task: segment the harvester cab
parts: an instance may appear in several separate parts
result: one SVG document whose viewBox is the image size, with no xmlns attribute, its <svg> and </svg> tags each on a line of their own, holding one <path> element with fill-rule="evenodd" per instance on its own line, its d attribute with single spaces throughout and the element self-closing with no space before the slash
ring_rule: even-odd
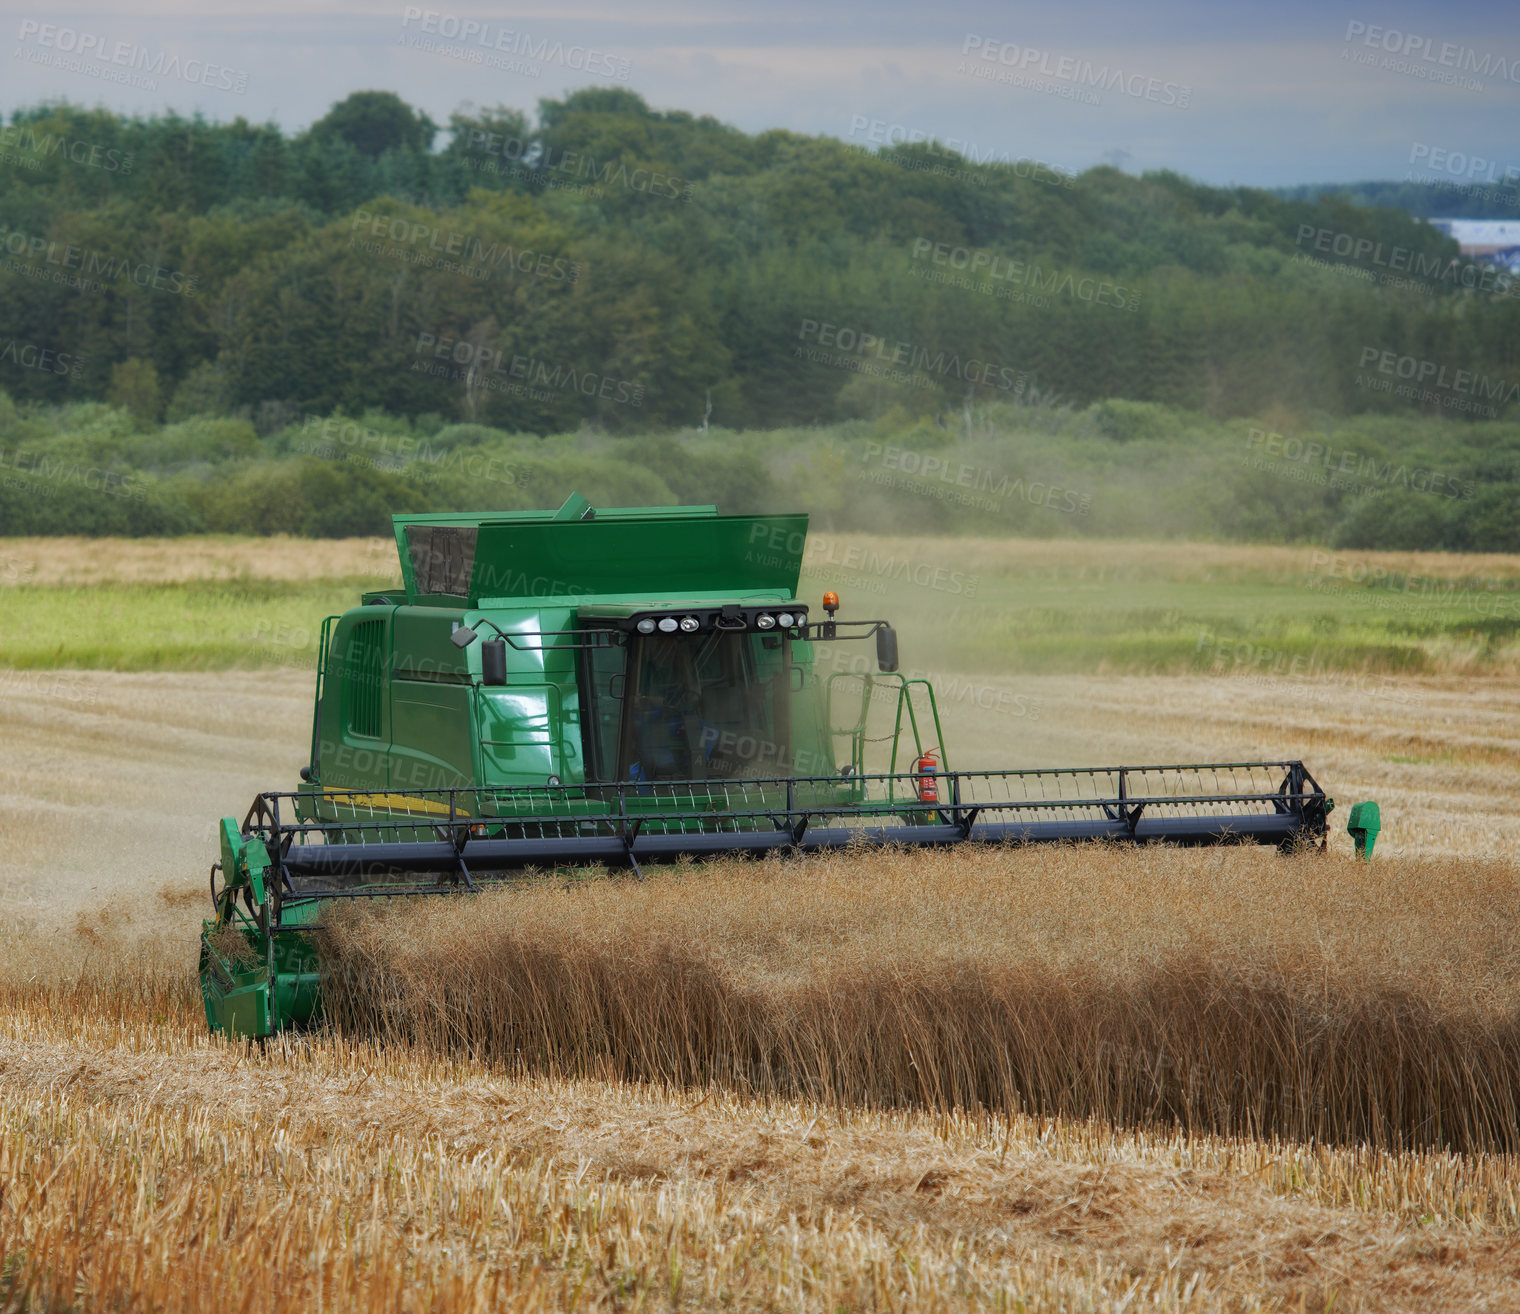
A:
<svg viewBox="0 0 1520 1314">
<path fill-rule="evenodd" d="M 1322 843 L 1332 803 L 1299 761 L 964 772 L 953 768 L 930 681 L 900 673 L 896 633 L 885 619 L 840 619 L 840 598 L 827 592 L 817 610 L 797 593 L 808 524 L 805 515 L 719 515 L 714 507 L 596 509 L 576 494 L 556 511 L 395 516 L 402 587 L 373 593 L 322 626 L 309 757 L 296 790 L 260 794 L 242 823 L 226 818 L 200 958 L 203 992 L 212 1029 L 258 1036 L 311 1020 L 320 1010 L 322 916 L 343 900 L 465 893 L 528 871 L 603 864 L 639 872 L 642 864 L 735 853 L 810 852 L 849 846 L 1089 840 L 1272 843 L 1287 849 Z"/>
<path fill-rule="evenodd" d="M 831 646 L 875 635 L 895 653 L 895 638 L 884 620 L 814 622 L 796 593 L 806 532 L 802 516 L 718 516 L 712 507 L 595 510 L 574 496 L 556 514 L 397 516 L 395 525 L 404 581 L 401 590 L 364 595 L 362 605 L 325 621 L 303 811 L 318 818 L 335 798 L 349 803 L 362 794 L 412 807 L 441 790 L 469 791 L 471 807 L 489 797 L 504 802 L 544 791 L 541 801 L 590 801 L 619 786 L 632 799 L 655 797 L 667 783 L 711 784 L 716 810 L 725 810 L 727 782 L 802 776 L 847 779 L 866 769 L 868 727 L 883 673 L 860 674 L 864 661 L 826 674 L 818 669 L 817 640 L 826 629 Z M 918 714 L 933 704 L 898 677 L 906 712 L 880 767 L 891 772 L 904 733 L 920 751 Z"/>
</svg>

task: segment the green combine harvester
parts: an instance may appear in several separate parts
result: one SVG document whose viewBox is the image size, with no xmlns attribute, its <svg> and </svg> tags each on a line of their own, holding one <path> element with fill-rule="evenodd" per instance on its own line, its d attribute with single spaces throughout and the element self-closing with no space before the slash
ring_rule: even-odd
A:
<svg viewBox="0 0 1520 1314">
<path fill-rule="evenodd" d="M 1292 850 L 1324 842 L 1332 802 L 1299 761 L 964 772 L 951 768 L 931 684 L 899 674 L 896 634 L 886 620 L 840 620 L 838 597 L 826 592 L 816 607 L 796 594 L 808 526 L 805 515 L 730 516 L 708 507 L 595 509 L 576 494 L 556 511 L 395 516 L 403 584 L 323 622 L 309 759 L 295 791 L 259 794 L 244 820 L 223 819 L 211 886 L 216 918 L 204 924 L 199 970 L 210 1027 L 237 1036 L 263 1036 L 312 1021 L 320 1013 L 322 915 L 341 901 L 474 892 L 532 870 L 598 865 L 639 872 L 643 864 L 730 854 L 806 853 L 857 846 L 1106 840 L 1190 844 L 1253 842 Z M 1358 804 L 1351 819 L 1358 850 L 1369 857 L 1378 831 L 1376 804 Z"/>
</svg>

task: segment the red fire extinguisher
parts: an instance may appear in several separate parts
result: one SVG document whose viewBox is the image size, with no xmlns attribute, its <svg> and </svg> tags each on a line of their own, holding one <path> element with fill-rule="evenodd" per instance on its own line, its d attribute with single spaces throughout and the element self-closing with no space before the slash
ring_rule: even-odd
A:
<svg viewBox="0 0 1520 1314">
<path fill-rule="evenodd" d="M 933 803 L 938 801 L 938 790 L 937 779 L 938 763 L 935 755 L 940 751 L 937 747 L 925 752 L 914 764 L 915 785 L 919 802 Z"/>
</svg>

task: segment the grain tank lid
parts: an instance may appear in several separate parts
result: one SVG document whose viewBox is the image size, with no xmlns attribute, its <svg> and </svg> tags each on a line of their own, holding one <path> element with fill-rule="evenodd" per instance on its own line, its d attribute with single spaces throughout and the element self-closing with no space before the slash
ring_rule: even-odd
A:
<svg viewBox="0 0 1520 1314">
<path fill-rule="evenodd" d="M 709 504 L 645 507 L 595 507 L 582 495 L 572 492 L 560 507 L 550 510 L 514 510 L 420 513 L 393 515 L 392 521 L 400 542 L 400 530 L 409 526 L 476 528 L 490 524 L 557 522 L 586 519 L 642 519 L 717 515 L 717 506 Z"/>
<path fill-rule="evenodd" d="M 806 515 L 720 516 L 710 506 L 593 509 L 585 499 L 573 494 L 558 511 L 443 514 L 393 517 L 408 600 L 540 599 L 547 594 L 643 597 L 656 590 L 663 594 L 711 595 L 783 590 L 791 597 L 798 582 L 807 526 Z"/>
<path fill-rule="evenodd" d="M 716 506 L 610 508 L 594 509 L 585 497 L 573 492 L 558 509 L 484 512 L 451 512 L 392 516 L 404 585 L 409 601 L 432 600 L 450 603 L 482 597 L 482 592 L 472 588 L 479 534 L 483 527 L 530 523 L 563 523 L 598 518 L 621 520 L 676 516 L 716 516 Z"/>
</svg>

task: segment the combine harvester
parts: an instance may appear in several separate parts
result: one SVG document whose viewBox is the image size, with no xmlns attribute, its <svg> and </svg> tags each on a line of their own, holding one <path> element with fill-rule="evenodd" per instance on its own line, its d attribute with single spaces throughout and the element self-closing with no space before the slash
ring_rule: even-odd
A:
<svg viewBox="0 0 1520 1314">
<path fill-rule="evenodd" d="M 221 861 L 211 870 L 215 920 L 205 923 L 199 969 L 210 1027 L 233 1035 L 262 1036 L 313 1020 L 320 1008 L 320 923 L 325 910 L 346 900 L 474 892 L 528 870 L 599 864 L 630 869 L 692 855 L 807 853 L 858 846 L 1105 840 L 1186 844 L 1253 842 L 1293 850 L 1324 843 L 1332 802 L 1299 761 L 988 771 L 951 770 L 931 684 L 899 674 L 896 634 L 886 620 L 838 620 L 839 599 L 826 592 L 818 612 L 796 595 L 808 524 L 805 515 L 719 516 L 713 507 L 595 509 L 575 494 L 556 512 L 396 516 L 403 587 L 372 594 L 322 627 L 309 762 L 294 792 L 259 794 L 241 825 L 229 817 L 220 824 Z M 1377 834 L 1376 804 L 1360 804 L 1351 818 L 1358 851 L 1369 857 Z M 874 664 L 844 644 L 874 639 Z"/>
</svg>

